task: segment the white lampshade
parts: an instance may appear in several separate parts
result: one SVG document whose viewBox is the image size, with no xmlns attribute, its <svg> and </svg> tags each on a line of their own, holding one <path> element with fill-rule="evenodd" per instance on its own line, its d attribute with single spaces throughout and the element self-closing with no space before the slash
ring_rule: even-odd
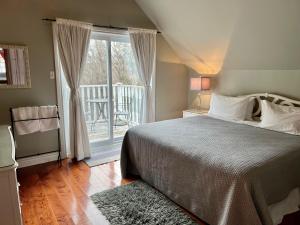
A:
<svg viewBox="0 0 300 225">
<path fill-rule="evenodd" d="M 197 78 L 191 78 L 190 81 L 190 90 L 197 91 L 203 91 L 210 90 L 210 78 L 206 77 L 199 77 Z"/>
</svg>

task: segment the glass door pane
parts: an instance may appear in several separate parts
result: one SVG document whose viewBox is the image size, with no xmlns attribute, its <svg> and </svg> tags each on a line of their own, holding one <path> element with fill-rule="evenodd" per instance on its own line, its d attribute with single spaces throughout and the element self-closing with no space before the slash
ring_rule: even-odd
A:
<svg viewBox="0 0 300 225">
<path fill-rule="evenodd" d="M 114 142 L 117 142 L 122 140 L 127 130 L 131 127 L 140 124 L 142 119 L 143 105 L 144 89 L 138 75 L 128 35 L 123 35 L 97 32 L 93 32 L 88 51 L 86 63 L 84 69 L 80 87 L 81 91 L 81 97 L 85 115 L 91 146 L 95 151 L 103 150 L 105 145 L 110 145 Z"/>
<path fill-rule="evenodd" d="M 128 129 L 133 126 L 140 124 L 141 120 L 143 101 L 143 95 L 144 89 L 138 75 L 131 47 L 127 36 L 127 41 L 124 37 L 124 40 L 115 40 L 111 41 L 111 51 L 112 73 L 112 82 L 113 94 L 112 92 L 113 100 L 113 122 L 113 134 L 114 140 L 118 140 L 122 139 Z"/>
<path fill-rule="evenodd" d="M 80 90 L 88 131 L 90 142 L 91 143 L 107 141 L 111 140 L 110 127 L 109 94 L 108 66 L 108 44 L 107 40 L 95 39 L 91 39 L 90 44 L 87 55 L 86 64 L 84 68 L 83 75 L 81 82 Z"/>
</svg>

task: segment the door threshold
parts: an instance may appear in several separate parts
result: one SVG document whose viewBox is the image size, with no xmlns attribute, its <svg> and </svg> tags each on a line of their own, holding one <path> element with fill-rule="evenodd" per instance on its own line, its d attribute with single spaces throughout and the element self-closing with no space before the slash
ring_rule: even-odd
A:
<svg viewBox="0 0 300 225">
<path fill-rule="evenodd" d="M 106 154 L 110 152 L 119 152 L 120 154 L 122 142 L 120 141 L 121 142 L 106 144 L 94 146 L 91 149 L 92 155 L 99 154 Z"/>
</svg>

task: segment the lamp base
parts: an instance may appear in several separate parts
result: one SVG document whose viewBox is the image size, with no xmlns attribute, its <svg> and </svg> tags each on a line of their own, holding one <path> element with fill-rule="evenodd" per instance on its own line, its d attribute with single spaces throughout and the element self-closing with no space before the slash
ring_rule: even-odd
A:
<svg viewBox="0 0 300 225">
<path fill-rule="evenodd" d="M 201 96 L 202 95 L 198 94 L 198 101 L 197 108 L 199 111 L 202 107 L 201 106 L 202 101 Z"/>
</svg>

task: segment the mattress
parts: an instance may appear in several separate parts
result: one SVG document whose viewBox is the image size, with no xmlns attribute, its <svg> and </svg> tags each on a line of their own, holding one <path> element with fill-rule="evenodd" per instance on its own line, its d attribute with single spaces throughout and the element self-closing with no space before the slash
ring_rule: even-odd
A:
<svg viewBox="0 0 300 225">
<path fill-rule="evenodd" d="M 258 225 L 262 224 L 267 225 L 273 224 L 272 214 L 269 207 L 285 199 L 291 191 L 300 186 L 300 137 L 263 129 L 247 125 L 230 122 L 204 116 L 194 117 L 165 121 L 147 124 L 129 129 L 124 138 L 121 156 L 122 177 L 134 175 L 140 176 L 145 181 L 159 190 L 174 201 L 211 225 Z"/>
</svg>

